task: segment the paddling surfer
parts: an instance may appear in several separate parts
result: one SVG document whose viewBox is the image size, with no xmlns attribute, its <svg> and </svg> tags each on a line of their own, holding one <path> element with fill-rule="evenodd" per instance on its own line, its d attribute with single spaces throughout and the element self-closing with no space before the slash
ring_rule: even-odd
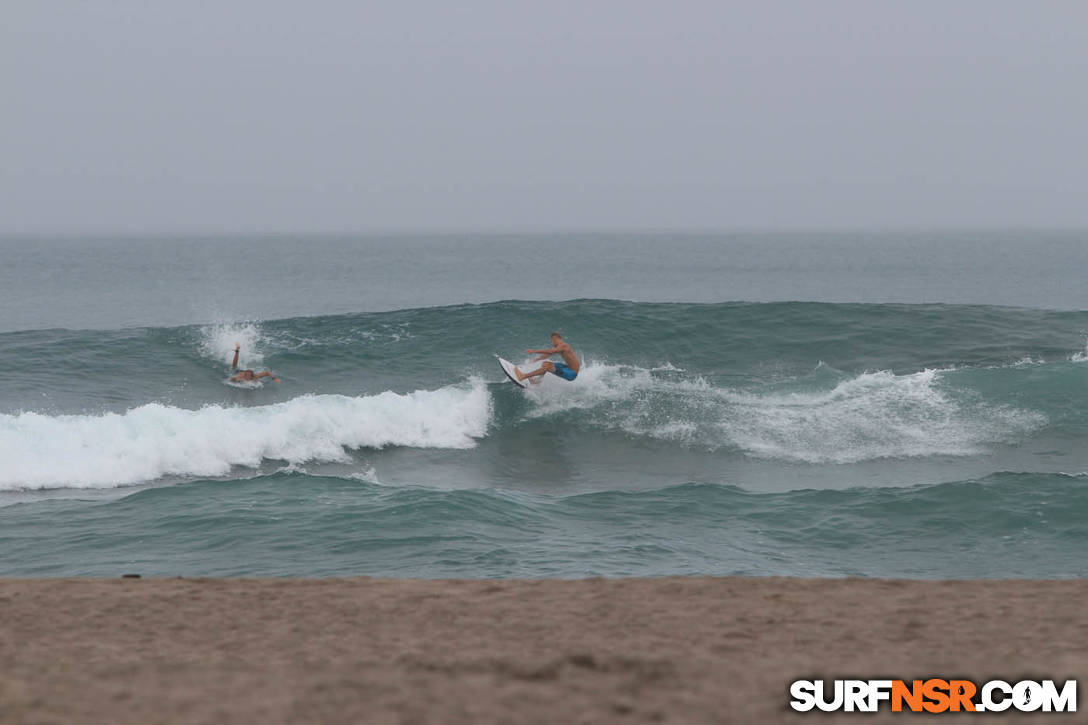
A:
<svg viewBox="0 0 1088 725">
<path fill-rule="evenodd" d="M 245 382 L 256 381 L 269 376 L 273 382 L 281 382 L 268 370 L 257 373 L 250 369 L 238 370 L 238 364 L 240 349 L 240 344 L 236 342 L 231 368 L 235 373 L 230 379 L 231 382 Z"/>
<path fill-rule="evenodd" d="M 529 354 L 536 354 L 541 355 L 533 362 L 544 360 L 543 364 L 536 371 L 524 373 L 517 369 L 518 380 L 524 380 L 542 376 L 549 372 L 568 381 L 573 381 L 577 376 L 580 369 L 580 362 L 570 345 L 563 341 L 562 336 L 557 332 L 552 332 L 550 338 L 552 345 L 552 349 L 530 349 L 525 351 Z M 563 362 L 552 362 L 545 359 L 556 354 L 562 357 Z M 533 379 L 533 383 L 540 382 Z"/>
</svg>

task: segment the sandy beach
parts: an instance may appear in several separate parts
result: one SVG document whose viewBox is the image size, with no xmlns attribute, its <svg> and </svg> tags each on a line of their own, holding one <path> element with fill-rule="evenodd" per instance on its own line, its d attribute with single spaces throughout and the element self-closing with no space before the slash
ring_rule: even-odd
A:
<svg viewBox="0 0 1088 725">
<path fill-rule="evenodd" d="M 978 581 L 824 580 L 777 578 L 685 578 L 553 581 L 455 581 L 356 579 L 301 580 L 177 579 L 0 579 L 0 721 L 38 723 L 376 722 L 381 723 L 772 722 L 858 718 L 794 713 L 788 709 L 788 684 L 797 678 L 875 677 L 1080 678 L 1088 674 L 1088 581 Z M 1077 715 L 1038 715 L 1014 720 L 1067 721 Z M 911 720 L 914 716 L 884 712 L 867 720 Z"/>
</svg>

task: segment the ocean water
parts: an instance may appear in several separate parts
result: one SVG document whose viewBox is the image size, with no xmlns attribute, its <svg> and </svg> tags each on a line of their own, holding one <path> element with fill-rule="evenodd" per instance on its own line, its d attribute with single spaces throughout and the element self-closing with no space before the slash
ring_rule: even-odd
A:
<svg viewBox="0 0 1088 725">
<path fill-rule="evenodd" d="M 910 233 L 906 234 L 567 235 L 201 239 L 8 239 L 0 241 L 0 576 L 120 575 L 490 577 L 561 577 L 696 574 L 947 577 L 1075 577 L 1088 575 L 1088 416 L 1088 234 L 1073 232 Z M 583 371 L 573 384 L 551 377 L 527 392 L 505 382 L 494 355 L 520 360 L 558 328 L 583 359 Z M 283 381 L 244 386 L 227 382 L 234 342 L 242 344 L 242 366 L 273 370 Z"/>
</svg>

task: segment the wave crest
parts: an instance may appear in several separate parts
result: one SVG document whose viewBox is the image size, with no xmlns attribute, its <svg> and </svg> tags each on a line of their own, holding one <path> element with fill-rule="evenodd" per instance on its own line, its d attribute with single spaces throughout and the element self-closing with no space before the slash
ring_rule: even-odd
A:
<svg viewBox="0 0 1088 725">
<path fill-rule="evenodd" d="M 32 489 L 62 487 L 101 488 L 148 482 L 167 475 L 198 476 L 223 476 L 235 466 L 257 467 L 265 460 L 283 460 L 293 464 L 345 460 L 348 449 L 405 446 L 424 448 L 474 448 L 476 439 L 486 435 L 491 415 L 491 400 L 483 381 L 473 380 L 466 385 L 402 394 L 387 391 L 373 396 L 305 395 L 282 403 L 253 407 L 222 407 L 214 404 L 194 411 L 156 403 L 143 405 L 120 414 L 51 416 L 30 412 L 0 416 L 0 490 Z"/>
</svg>

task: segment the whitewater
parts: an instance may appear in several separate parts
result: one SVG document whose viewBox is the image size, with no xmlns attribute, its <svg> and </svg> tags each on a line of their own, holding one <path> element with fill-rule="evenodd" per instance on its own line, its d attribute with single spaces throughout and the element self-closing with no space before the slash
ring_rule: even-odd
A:
<svg viewBox="0 0 1088 725">
<path fill-rule="evenodd" d="M 46 416 L 31 412 L 0 416 L 0 456 L 5 462 L 0 477 L 0 488 L 109 487 L 153 481 L 169 474 L 191 476 L 225 476 L 235 467 L 257 468 L 266 459 L 292 464 L 346 460 L 349 449 L 397 446 L 451 448 L 468 448 L 487 431 L 490 401 L 481 383 L 464 389 L 447 389 L 400 394 L 388 392 L 373 396 L 308 395 L 268 406 L 226 407 L 211 405 L 193 411 L 152 402 L 119 414 Z"/>
</svg>

